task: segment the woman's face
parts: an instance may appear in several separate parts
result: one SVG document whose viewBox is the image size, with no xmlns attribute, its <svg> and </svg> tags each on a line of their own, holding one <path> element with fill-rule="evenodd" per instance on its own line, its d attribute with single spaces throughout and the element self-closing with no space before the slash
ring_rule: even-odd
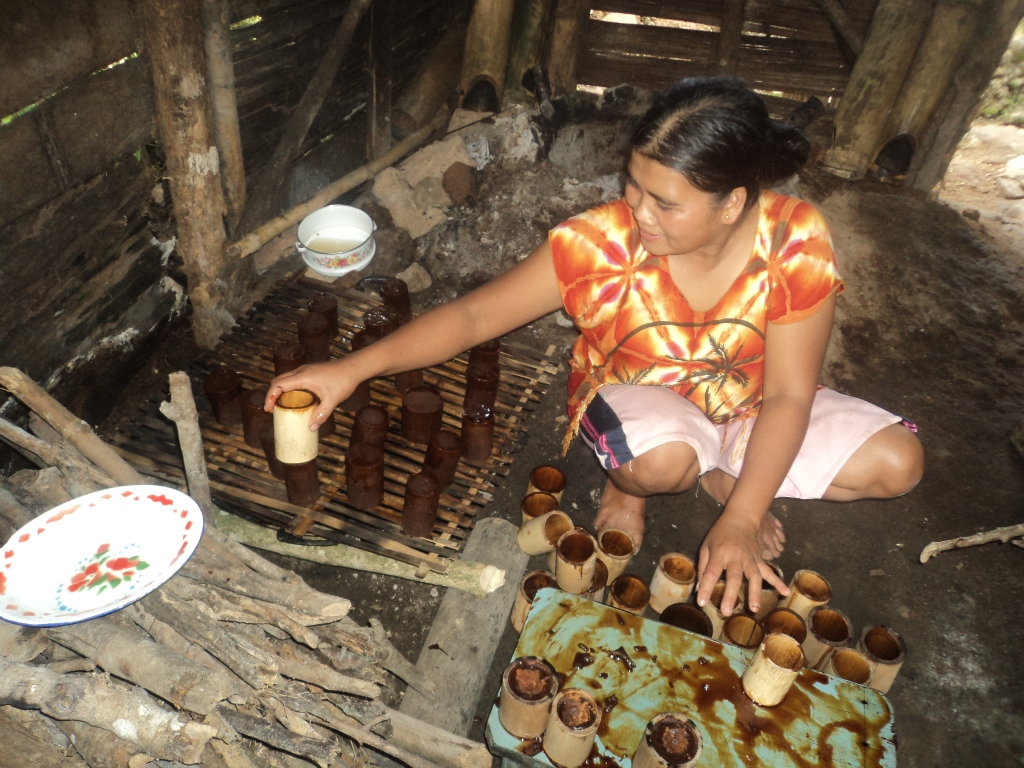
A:
<svg viewBox="0 0 1024 768">
<path fill-rule="evenodd" d="M 642 244 L 651 255 L 664 256 L 691 253 L 726 238 L 730 229 L 732 200 L 719 201 L 715 195 L 701 191 L 692 185 L 683 174 L 643 155 L 633 152 L 628 167 L 628 176 L 625 191 L 625 199 L 632 210 L 639 227 Z"/>
</svg>

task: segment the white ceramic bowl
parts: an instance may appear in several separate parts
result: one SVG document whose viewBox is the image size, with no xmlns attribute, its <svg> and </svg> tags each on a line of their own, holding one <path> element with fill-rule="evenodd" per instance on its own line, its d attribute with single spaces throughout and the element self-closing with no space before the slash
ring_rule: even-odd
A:
<svg viewBox="0 0 1024 768">
<path fill-rule="evenodd" d="M 307 216 L 298 226 L 296 246 L 305 261 L 312 269 L 325 275 L 337 277 L 350 271 L 364 267 L 374 255 L 375 247 L 372 235 L 376 227 L 371 218 L 358 208 L 342 205 L 328 205 Z"/>
</svg>

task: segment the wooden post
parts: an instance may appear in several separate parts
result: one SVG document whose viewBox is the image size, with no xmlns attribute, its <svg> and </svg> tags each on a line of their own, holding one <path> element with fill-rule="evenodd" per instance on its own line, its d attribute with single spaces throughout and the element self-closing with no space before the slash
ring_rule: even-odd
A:
<svg viewBox="0 0 1024 768">
<path fill-rule="evenodd" d="M 932 0 L 880 0 L 873 17 L 863 51 L 852 72 L 835 118 L 835 140 L 823 163 L 824 167 L 835 175 L 850 179 L 862 178 L 877 149 L 889 115 L 928 23 L 932 8 Z"/>
<path fill-rule="evenodd" d="M 548 56 L 548 73 L 553 96 L 573 94 L 576 90 L 579 54 L 585 42 L 586 36 L 586 28 L 589 17 L 589 2 L 585 0 L 556 0 L 553 25 Z"/>
<path fill-rule="evenodd" d="M 183 259 L 188 279 L 188 293 L 193 306 L 193 324 L 196 341 L 201 347 L 212 348 L 220 337 L 233 323 L 233 318 L 224 308 L 225 302 L 242 289 L 241 266 L 236 260 L 224 261 L 225 232 L 222 218 L 225 206 L 219 170 L 219 157 L 209 119 L 209 98 L 206 82 L 199 0 L 144 0 L 144 15 L 154 80 L 157 128 L 164 148 L 177 228 L 177 250 Z"/>
<path fill-rule="evenodd" d="M 722 16 L 720 27 L 717 64 L 721 71 L 732 71 L 734 67 L 734 60 L 740 46 L 742 27 L 744 19 L 746 0 L 725 0 L 722 4 Z"/>
<path fill-rule="evenodd" d="M 864 45 L 864 40 L 862 36 L 840 0 L 814 0 L 828 18 L 830 23 L 843 41 L 853 54 L 855 59 L 861 55 Z"/>
<path fill-rule="evenodd" d="M 463 108 L 486 112 L 496 112 L 501 107 L 510 42 L 512 18 L 514 7 L 513 0 L 476 0 L 467 31 L 460 87 Z"/>
<path fill-rule="evenodd" d="M 505 87 L 504 101 L 508 103 L 534 101 L 531 91 L 536 92 L 536 85 L 532 83 L 534 78 L 532 71 L 534 67 L 540 65 L 544 53 L 552 7 L 552 0 L 524 0 L 517 5 L 517 12 L 513 21 L 512 36 Z M 532 89 L 526 86 L 533 85 Z"/>
<path fill-rule="evenodd" d="M 370 24 L 371 28 L 368 46 L 370 89 L 367 138 L 367 159 L 372 160 L 387 152 L 391 147 L 393 60 L 392 52 L 393 0 L 375 0 L 370 12 Z"/>
<path fill-rule="evenodd" d="M 392 113 L 392 131 L 396 139 L 403 140 L 427 123 L 457 89 L 460 77 L 467 28 L 465 22 L 455 22 L 449 27 L 396 101 Z"/>
<path fill-rule="evenodd" d="M 230 21 L 227 0 L 202 0 L 201 7 L 208 77 L 209 77 L 214 136 L 220 157 L 221 175 L 227 211 L 228 227 L 232 228 L 237 224 L 245 205 L 246 191 L 246 182 L 234 84 L 233 51 L 229 35 Z"/>
<path fill-rule="evenodd" d="M 337 31 L 295 110 L 288 120 L 280 140 L 270 161 L 260 174 L 259 180 L 249 199 L 237 229 L 239 233 L 248 233 L 279 212 L 279 195 L 303 140 L 319 110 L 353 38 L 356 27 L 369 7 L 372 0 L 349 0 L 349 4 Z"/>
<path fill-rule="evenodd" d="M 1024 0 L 987 0 L 979 12 L 979 22 L 962 58 L 949 83 L 914 156 L 906 181 L 908 185 L 923 191 L 931 191 L 943 177 L 955 150 L 976 115 L 981 97 L 988 86 L 1013 33 L 1024 14 Z"/>
<path fill-rule="evenodd" d="M 912 152 L 916 150 L 939 101 L 949 85 L 949 81 L 978 23 L 979 0 L 939 0 L 926 33 L 914 59 L 909 72 L 890 115 L 886 131 L 881 138 L 885 141 L 896 138 L 910 146 Z M 911 157 L 905 157 L 902 167 L 888 169 L 896 173 L 905 173 L 911 161 Z"/>
</svg>

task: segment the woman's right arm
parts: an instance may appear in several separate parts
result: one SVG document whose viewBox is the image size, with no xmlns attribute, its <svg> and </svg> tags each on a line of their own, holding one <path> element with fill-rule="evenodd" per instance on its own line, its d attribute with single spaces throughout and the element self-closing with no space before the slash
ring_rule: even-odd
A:
<svg viewBox="0 0 1024 768">
<path fill-rule="evenodd" d="M 359 351 L 337 360 L 302 367 L 274 379 L 267 394 L 265 409 L 270 411 L 281 393 L 297 389 L 311 390 L 321 399 L 321 405 L 310 421 L 310 430 L 316 430 L 338 403 L 345 399 L 360 382 L 376 377 L 431 366 L 443 362 L 480 343 L 497 337 L 561 308 L 562 302 L 549 243 L 546 239 L 533 253 L 510 270 L 477 290 L 435 309 L 408 323 L 384 338 Z"/>
</svg>

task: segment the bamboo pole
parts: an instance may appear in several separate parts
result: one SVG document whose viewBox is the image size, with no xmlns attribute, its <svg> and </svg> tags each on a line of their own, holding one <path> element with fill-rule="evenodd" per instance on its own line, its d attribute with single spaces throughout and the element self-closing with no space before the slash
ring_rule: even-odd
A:
<svg viewBox="0 0 1024 768">
<path fill-rule="evenodd" d="M 727 71 L 733 71 L 734 67 L 735 56 L 739 49 L 741 40 L 741 35 L 747 0 L 725 0 L 722 4 L 722 14 L 717 55 L 717 63 L 720 70 Z"/>
<path fill-rule="evenodd" d="M 853 54 L 855 59 L 861 55 L 864 47 L 864 39 L 840 0 L 814 0 L 828 18 L 830 23 Z"/>
<path fill-rule="evenodd" d="M 498 112 L 502 101 L 511 35 L 511 28 L 514 5 L 513 0 L 476 0 L 467 31 L 460 84 L 461 106 L 466 109 L 485 112 Z"/>
<path fill-rule="evenodd" d="M 279 541 L 274 530 L 251 523 L 239 517 L 221 511 L 217 518 L 217 529 L 242 543 L 262 550 L 317 563 L 387 575 L 434 585 L 459 589 L 482 598 L 504 584 L 504 571 L 483 563 L 454 561 L 448 575 L 429 571 L 420 579 L 416 566 L 342 544 L 334 544 L 327 546 L 307 546 L 290 544 Z"/>
<path fill-rule="evenodd" d="M 392 132 L 397 139 L 402 140 L 423 126 L 443 106 L 458 87 L 461 70 L 466 31 L 465 21 L 457 21 L 451 25 L 431 51 L 420 68 L 398 98 L 392 111 Z"/>
<path fill-rule="evenodd" d="M 932 8 L 932 0 L 879 0 L 862 53 L 854 67 L 835 118 L 835 139 L 823 162 L 824 167 L 833 174 L 848 179 L 858 179 L 863 177 L 874 155 L 886 126 L 889 115 L 928 23 Z"/>
<path fill-rule="evenodd" d="M 552 95 L 568 95 L 576 92 L 579 54 L 584 44 L 589 13 L 589 3 L 584 0 L 556 0 L 552 30 L 547 59 L 547 66 Z"/>
<path fill-rule="evenodd" d="M 370 88 L 367 133 L 367 159 L 372 160 L 384 154 L 392 145 L 392 95 L 393 73 L 392 37 L 394 0 L 374 0 L 370 13 L 371 30 L 368 43 L 369 72 Z"/>
<path fill-rule="evenodd" d="M 245 206 L 246 192 L 246 181 L 235 91 L 233 53 L 229 32 L 230 28 L 229 6 L 227 0 L 201 0 L 201 9 L 207 70 L 209 81 L 213 132 L 219 156 L 227 219 L 230 230 L 236 226 Z"/>
<path fill-rule="evenodd" d="M 254 230 L 274 214 L 280 190 L 288 177 L 291 166 L 311 125 L 327 95 L 336 74 L 353 38 L 356 27 L 371 4 L 371 0 L 350 0 L 336 34 L 324 54 L 298 105 L 286 123 L 284 131 L 271 159 L 260 175 L 260 179 L 251 194 L 238 226 L 238 232 L 249 232 Z"/>
<path fill-rule="evenodd" d="M 533 88 L 527 88 L 525 81 L 533 80 L 532 69 L 541 64 L 549 29 L 553 0 L 526 0 L 517 5 L 512 27 L 510 49 L 503 100 L 506 105 L 515 102 L 533 101 L 528 91 L 536 91 L 536 82 Z"/>
<path fill-rule="evenodd" d="M 219 156 L 208 117 L 210 110 L 200 17 L 200 0 L 145 0 L 143 6 L 154 84 L 156 125 L 164 149 L 177 229 L 176 249 L 183 259 L 188 280 L 189 297 L 193 306 L 193 332 L 200 347 L 212 349 L 222 334 L 233 324 L 233 318 L 223 307 L 246 288 L 242 265 L 224 258 L 225 233 L 223 219 L 225 204 L 219 168 Z"/>
<path fill-rule="evenodd" d="M 322 190 L 305 202 L 272 219 L 228 247 L 227 252 L 229 257 L 236 258 L 248 256 L 314 211 L 373 177 L 396 162 L 423 143 L 436 131 L 446 124 L 450 114 L 445 106 L 432 120 L 381 157 L 353 171 Z"/>
</svg>

